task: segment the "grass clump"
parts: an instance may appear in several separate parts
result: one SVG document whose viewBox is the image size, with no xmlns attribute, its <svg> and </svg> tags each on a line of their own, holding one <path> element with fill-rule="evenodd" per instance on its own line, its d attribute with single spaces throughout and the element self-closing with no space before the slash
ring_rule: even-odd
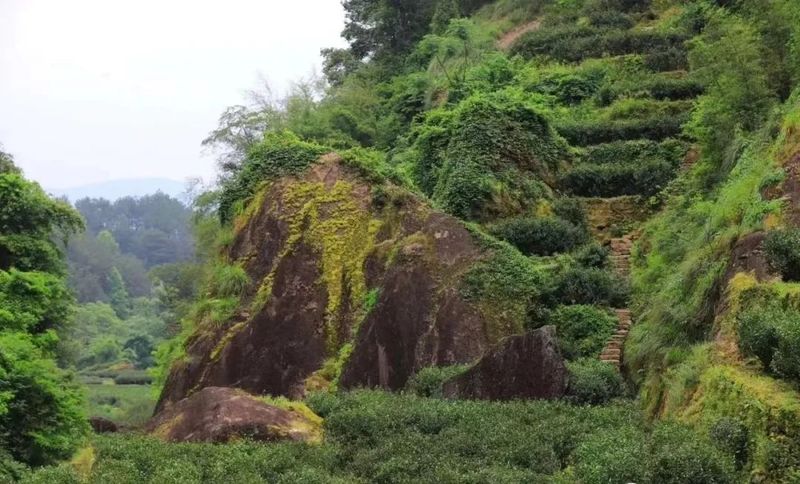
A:
<svg viewBox="0 0 800 484">
<path fill-rule="evenodd" d="M 469 367 L 462 365 L 453 365 L 441 367 L 427 367 L 422 369 L 413 375 L 406 384 L 406 391 L 421 397 L 442 398 L 442 385 L 447 381 L 463 373 Z"/>
</svg>

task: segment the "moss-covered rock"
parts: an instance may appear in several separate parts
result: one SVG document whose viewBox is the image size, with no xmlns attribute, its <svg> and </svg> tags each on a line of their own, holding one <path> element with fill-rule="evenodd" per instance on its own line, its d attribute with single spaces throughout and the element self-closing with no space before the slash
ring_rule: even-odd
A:
<svg viewBox="0 0 800 484">
<path fill-rule="evenodd" d="M 533 263 L 507 244 L 495 240 L 432 208 L 419 195 L 377 177 L 371 177 L 333 153 L 294 175 L 266 178 L 232 224 L 237 230 L 224 258 L 246 272 L 248 282 L 231 317 L 220 324 L 200 321 L 186 343 L 186 356 L 173 365 L 162 394 L 159 410 L 207 386 L 234 386 L 253 393 L 300 397 L 308 390 L 331 387 L 377 386 L 400 390 L 415 372 L 426 367 L 471 363 L 500 338 L 522 331 L 547 278 Z"/>
</svg>

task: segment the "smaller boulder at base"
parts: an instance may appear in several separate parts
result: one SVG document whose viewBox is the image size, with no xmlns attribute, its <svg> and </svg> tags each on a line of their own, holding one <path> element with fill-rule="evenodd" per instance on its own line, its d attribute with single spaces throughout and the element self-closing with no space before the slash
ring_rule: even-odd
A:
<svg viewBox="0 0 800 484">
<path fill-rule="evenodd" d="M 462 374 L 446 382 L 443 387 L 443 395 L 448 398 L 495 400 L 534 399 L 556 399 L 565 396 L 568 380 L 568 371 L 559 350 L 554 326 L 547 326 L 525 334 L 507 337 L 485 355 L 473 366 Z"/>
<path fill-rule="evenodd" d="M 321 419 L 309 411 L 296 411 L 291 404 L 283 408 L 270 404 L 263 400 L 238 389 L 222 387 L 207 387 L 169 406 L 152 418 L 145 428 L 149 433 L 169 442 L 209 442 L 220 443 L 242 438 L 246 438 L 259 441 L 301 441 L 313 443 L 320 442 L 322 437 Z"/>
</svg>

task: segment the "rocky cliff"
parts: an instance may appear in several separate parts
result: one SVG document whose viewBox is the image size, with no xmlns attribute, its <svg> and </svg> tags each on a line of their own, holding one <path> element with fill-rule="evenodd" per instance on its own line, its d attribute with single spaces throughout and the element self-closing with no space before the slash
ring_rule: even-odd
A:
<svg viewBox="0 0 800 484">
<path fill-rule="evenodd" d="M 525 278 L 514 278 L 519 290 L 487 274 L 509 266 L 524 273 L 526 260 L 508 261 L 517 253 L 506 246 L 469 230 L 459 220 L 431 209 L 425 201 L 391 182 L 372 180 L 331 153 L 296 175 L 273 179 L 264 183 L 234 222 L 235 233 L 227 251 L 228 263 L 243 268 L 249 280 L 234 315 L 221 324 L 199 323 L 185 344 L 186 356 L 173 364 L 162 394 L 159 409 L 208 386 L 241 388 L 252 393 L 302 397 L 308 389 L 330 386 L 402 388 L 410 376 L 423 367 L 470 363 L 482 355 L 489 345 L 504 336 L 521 332 L 529 307 L 535 299 L 534 289 L 525 289 Z M 532 268 L 526 274 L 529 279 L 538 277 Z"/>
</svg>

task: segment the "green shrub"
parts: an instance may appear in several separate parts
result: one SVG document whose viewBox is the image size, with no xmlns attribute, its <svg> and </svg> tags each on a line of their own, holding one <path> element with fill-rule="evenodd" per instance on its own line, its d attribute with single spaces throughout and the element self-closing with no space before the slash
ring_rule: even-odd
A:
<svg viewBox="0 0 800 484">
<path fill-rule="evenodd" d="M 775 372 L 782 377 L 793 381 L 800 382 L 800 346 L 800 313 L 793 311 L 789 311 L 787 316 L 777 328 L 778 342 L 772 363 Z"/>
<path fill-rule="evenodd" d="M 570 143 L 577 146 L 584 146 L 610 142 L 620 140 L 628 140 L 642 138 L 658 141 L 679 135 L 682 131 L 683 124 L 689 119 L 687 115 L 671 117 L 655 117 L 651 118 L 610 121 L 597 120 L 587 121 L 563 122 L 556 126 L 557 131 Z"/>
<path fill-rule="evenodd" d="M 558 183 L 564 190 L 573 195 L 589 197 L 612 197 L 624 195 L 635 195 L 652 196 L 660 191 L 675 177 L 677 169 L 674 164 L 661 161 L 650 161 L 631 165 L 610 164 L 600 165 L 581 164 L 575 167 L 560 177 Z"/>
<path fill-rule="evenodd" d="M 25 333 L 9 332 L 0 332 L 0 449 L 7 449 L 14 459 L 33 466 L 37 466 L 68 458 L 84 438 L 88 430 L 83 407 L 83 395 L 77 383 L 55 365 L 55 361 L 47 358 L 47 353 L 37 346 L 33 337 Z"/>
<path fill-rule="evenodd" d="M 558 197 L 553 204 L 553 213 L 558 217 L 569 222 L 582 229 L 588 231 L 588 222 L 585 210 L 581 201 L 575 198 L 569 197 Z"/>
<path fill-rule="evenodd" d="M 464 372 L 468 367 L 461 365 L 452 365 L 454 366 L 436 367 L 427 367 L 422 369 L 410 378 L 406 385 L 406 391 L 421 397 L 426 397 L 441 398 L 442 394 L 442 386 L 444 382 Z"/>
<path fill-rule="evenodd" d="M 152 383 L 153 378 L 146 370 L 128 370 L 119 373 L 114 379 L 115 384 L 120 385 L 147 385 Z"/>
<path fill-rule="evenodd" d="M 549 191 L 541 181 L 550 177 L 569 156 L 566 144 L 558 138 L 539 108 L 528 103 L 525 98 L 512 92 L 501 91 L 493 94 L 476 94 L 466 99 L 450 110 L 441 109 L 431 112 L 414 131 L 415 182 L 444 210 L 461 218 L 476 220 L 490 219 L 515 214 L 535 205 Z"/>
<path fill-rule="evenodd" d="M 596 304 L 614 307 L 625 307 L 629 289 L 626 283 L 604 270 L 596 268 L 573 267 L 566 270 L 558 276 L 552 295 L 555 300 L 563 304 Z"/>
<path fill-rule="evenodd" d="M 580 163 L 599 165 L 605 164 L 634 165 L 649 161 L 660 161 L 669 163 L 675 166 L 682 160 L 689 148 L 688 143 L 670 138 L 659 142 L 642 139 L 633 140 L 613 141 L 609 143 L 588 146 L 584 148 L 578 159 Z"/>
<path fill-rule="evenodd" d="M 585 230 L 559 218 L 541 218 L 517 217 L 494 224 L 489 227 L 489 232 L 493 235 L 508 242 L 518 248 L 524 255 L 548 255 L 569 251 L 585 242 L 588 236 Z"/>
<path fill-rule="evenodd" d="M 602 405 L 624 394 L 624 384 L 619 370 L 613 365 L 594 358 L 583 358 L 566 364 L 570 372 L 567 396 L 568 400 L 577 404 Z"/>
<path fill-rule="evenodd" d="M 243 202 L 254 194 L 258 186 L 263 182 L 283 176 L 296 174 L 301 172 L 321 156 L 332 150 L 321 145 L 301 141 L 297 136 L 290 132 L 271 132 L 266 134 L 264 140 L 251 148 L 243 164 L 236 172 L 234 177 L 223 185 L 219 200 L 219 213 L 222 221 L 227 222 L 233 219 L 235 204 Z"/>
<path fill-rule="evenodd" d="M 575 260 L 580 266 L 604 269 L 608 267 L 608 257 L 610 253 L 610 249 L 595 242 L 584 245 L 575 255 Z"/>
<path fill-rule="evenodd" d="M 764 242 L 764 250 L 768 261 L 771 267 L 783 276 L 784 280 L 791 281 L 796 281 L 800 280 L 800 229 L 794 228 L 772 231 L 768 233 Z"/>
<path fill-rule="evenodd" d="M 557 332 L 561 349 L 564 356 L 570 359 L 581 357 L 594 357 L 598 356 L 606 342 L 614 332 L 618 322 L 616 316 L 593 306 L 581 305 L 559 306 L 552 314 L 549 322 L 557 327 Z"/>
<path fill-rule="evenodd" d="M 722 417 L 712 424 L 709 430 L 711 441 L 721 450 L 733 456 L 737 469 L 743 468 L 749 459 L 750 453 L 750 438 L 748 428 L 738 419 L 726 417 Z"/>
<path fill-rule="evenodd" d="M 764 369 L 768 372 L 772 367 L 772 361 L 779 342 L 778 328 L 784 316 L 784 312 L 777 308 L 759 308 L 746 310 L 737 317 L 737 328 L 739 349 L 746 355 L 757 357 L 762 364 Z"/>
<path fill-rule="evenodd" d="M 644 81 L 638 80 L 634 82 L 619 82 L 603 86 L 597 92 L 596 96 L 601 105 L 609 105 L 615 100 L 621 98 L 650 98 L 658 100 L 682 100 L 695 98 L 704 92 L 704 86 L 695 80 L 683 78 L 652 77 Z"/>
<path fill-rule="evenodd" d="M 603 29 L 605 28 L 578 26 L 565 26 L 553 29 L 545 29 L 529 32 L 518 39 L 511 49 L 511 53 L 530 59 L 534 57 L 543 56 L 556 60 L 575 62 L 589 58 L 651 52 L 656 51 L 681 50 L 687 35 L 675 32 L 667 32 Z"/>
<path fill-rule="evenodd" d="M 680 47 L 671 47 L 666 49 L 657 51 L 649 52 L 644 56 L 643 63 L 644 67 L 654 72 L 666 72 L 686 69 L 689 64 L 687 53 L 685 49 Z"/>
<path fill-rule="evenodd" d="M 562 72 L 549 73 L 544 75 L 531 85 L 527 86 L 527 90 L 552 96 L 561 103 L 566 104 L 575 104 L 592 97 L 600 87 L 602 79 L 602 71 L 575 72 L 570 72 L 566 73 Z"/>
</svg>

